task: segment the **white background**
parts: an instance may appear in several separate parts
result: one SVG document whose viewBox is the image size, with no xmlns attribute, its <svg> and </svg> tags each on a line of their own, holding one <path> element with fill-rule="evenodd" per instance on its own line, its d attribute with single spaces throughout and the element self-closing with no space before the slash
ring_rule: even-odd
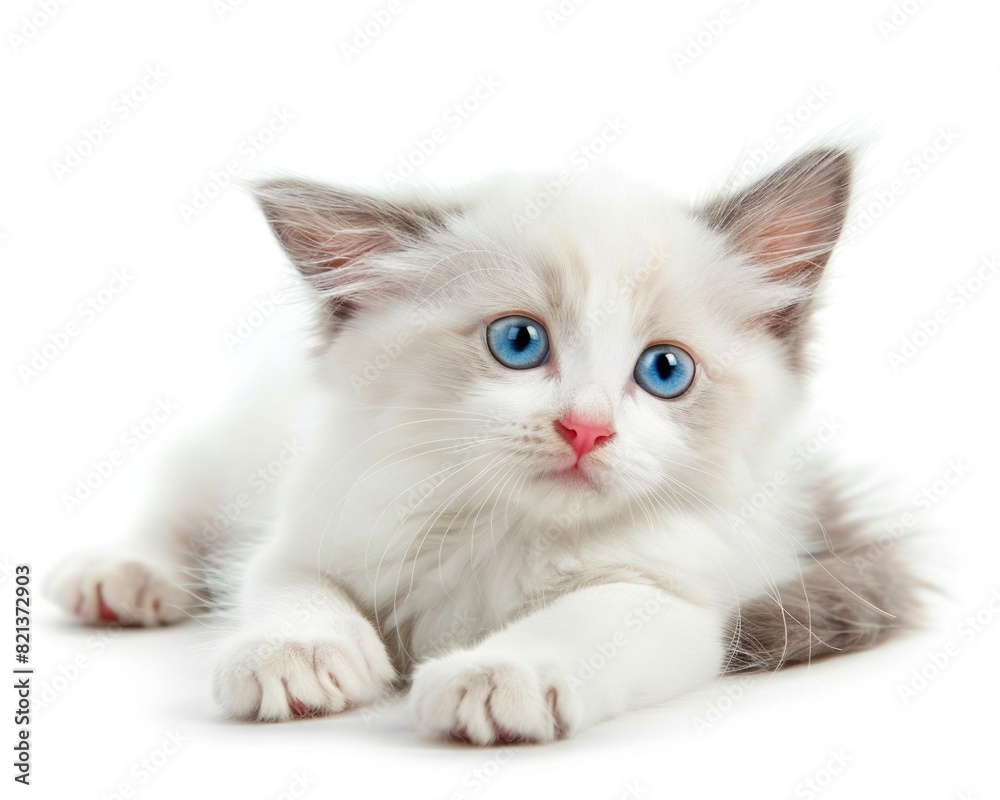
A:
<svg viewBox="0 0 1000 800">
<path fill-rule="evenodd" d="M 719 185 L 746 156 L 768 149 L 764 167 L 815 140 L 843 137 L 867 143 L 856 215 L 856 231 L 832 263 L 816 391 L 817 421 L 831 413 L 842 427 L 834 446 L 896 482 L 895 498 L 926 527 L 929 561 L 948 592 L 927 631 L 876 651 L 748 682 L 727 681 L 667 707 L 632 715 L 552 746 L 481 750 L 417 739 L 400 709 L 268 727 L 219 721 L 209 700 L 200 625 L 120 634 L 74 628 L 39 598 L 34 607 L 33 785 L 17 797 L 280 797 L 304 775 L 307 797 L 741 797 L 809 797 L 811 778 L 823 797 L 1000 798 L 995 766 L 1000 588 L 997 501 L 996 351 L 1000 280 L 985 283 L 961 309 L 948 296 L 1000 252 L 997 230 L 998 5 L 987 2 L 850 2 L 807 4 L 783 0 L 671 4 L 590 0 L 556 20 L 553 3 L 399 2 L 390 22 L 354 54 L 344 50 L 381 4 L 284 2 L 52 3 L 13 0 L 0 13 L 3 108 L 0 207 L 3 434 L 2 606 L 12 612 L 13 564 L 30 562 L 37 587 L 54 561 L 70 551 L 116 538 L 124 530 L 152 459 L 246 366 L 224 340 L 282 278 L 283 258 L 247 196 L 233 186 L 215 193 L 212 175 L 234 161 L 239 178 L 281 169 L 339 182 L 383 187 L 436 127 L 445 133 L 415 171 L 417 179 L 453 185 L 499 170 L 577 170 L 581 151 L 613 119 L 626 128 L 588 167 L 616 169 L 691 199 Z M 63 497 L 165 397 L 179 407 L 79 508 L 68 510 Z M 968 469 L 925 513 L 914 498 L 944 476 L 951 460 Z M 78 307 L 108 285 L 114 270 L 126 270 L 129 283 L 91 318 Z M 22 369 L 71 322 L 79 333 L 34 375 Z M 499 85 L 462 117 L 454 111 L 483 80 Z M 916 668 L 932 675 L 915 697 L 900 697 Z M 922 345 L 901 365 L 890 360 L 914 336 Z M 7 710 L 2 758 L 9 765 L 14 735 Z M 184 218 L 199 191 L 214 194 L 204 210 Z M 977 611 L 986 624 L 975 636 L 959 624 Z M 944 321 L 925 342 L 920 324 L 942 312 Z M 279 113 L 293 117 L 274 135 L 261 132 Z M 159 752 L 171 731 L 184 740 L 175 754 Z M 257 343 L 279 332 L 270 319 L 252 334 Z M 87 135 L 107 117 L 102 140 L 87 150 Z M 932 655 L 952 651 L 935 675 Z M 0 707 L 11 710 L 17 698 L 6 689 Z"/>
</svg>

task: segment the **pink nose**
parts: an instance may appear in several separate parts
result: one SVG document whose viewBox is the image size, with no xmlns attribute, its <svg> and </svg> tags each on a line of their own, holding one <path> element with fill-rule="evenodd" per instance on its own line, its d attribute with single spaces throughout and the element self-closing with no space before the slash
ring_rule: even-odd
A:
<svg viewBox="0 0 1000 800">
<path fill-rule="evenodd" d="M 602 423 L 586 422 L 568 416 L 555 422 L 556 429 L 573 448 L 577 455 L 578 461 L 592 450 L 611 439 L 614 434 L 610 427 Z"/>
</svg>

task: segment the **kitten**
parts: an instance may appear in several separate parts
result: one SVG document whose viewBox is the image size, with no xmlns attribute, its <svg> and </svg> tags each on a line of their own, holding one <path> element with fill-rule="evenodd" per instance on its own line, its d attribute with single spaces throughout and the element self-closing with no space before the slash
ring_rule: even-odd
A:
<svg viewBox="0 0 1000 800">
<path fill-rule="evenodd" d="M 878 529 L 838 473 L 815 457 L 798 472 L 787 465 L 802 432 L 797 421 L 806 386 L 810 317 L 823 273 L 844 223 L 854 158 L 848 151 L 830 147 L 805 153 L 754 184 L 692 209 L 615 178 L 582 179 L 551 195 L 546 181 L 512 176 L 453 193 L 379 196 L 289 178 L 260 182 L 255 195 L 278 240 L 310 288 L 318 323 L 311 355 L 267 373 L 268 389 L 169 465 L 158 496 L 132 545 L 117 553 L 71 560 L 50 580 L 50 596 L 82 620 L 154 625 L 178 621 L 212 603 L 223 606 L 227 628 L 214 674 L 213 693 L 225 714 L 266 721 L 337 711 L 375 701 L 407 677 L 415 724 L 427 734 L 485 743 L 551 740 L 635 707 L 665 700 L 728 672 L 763 670 L 872 646 L 915 619 L 917 584 L 900 543 L 869 560 L 865 550 Z M 307 425 L 272 500 L 275 516 L 262 533 L 210 521 L 246 491 L 246 475 L 281 451 L 289 422 L 304 407 Z"/>
</svg>

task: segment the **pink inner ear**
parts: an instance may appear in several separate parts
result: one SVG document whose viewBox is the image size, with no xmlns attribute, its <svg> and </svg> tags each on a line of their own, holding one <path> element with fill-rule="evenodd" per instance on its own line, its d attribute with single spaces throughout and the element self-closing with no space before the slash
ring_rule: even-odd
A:
<svg viewBox="0 0 1000 800">
<path fill-rule="evenodd" d="M 388 250 L 393 246 L 393 238 L 384 231 L 376 229 L 347 229 L 333 232 L 318 226 L 302 227 L 290 234 L 296 241 L 289 246 L 301 250 L 298 262 L 303 273 L 310 277 L 327 271 L 340 268 L 369 253 Z"/>
<path fill-rule="evenodd" d="M 829 258 L 844 221 L 846 203 L 849 196 L 852 158 L 848 152 L 834 149 L 810 151 L 734 196 L 722 198 L 706 206 L 705 215 L 713 227 L 729 235 L 738 248 L 753 262 L 760 265 L 771 280 L 802 284 L 816 282 Z"/>
<path fill-rule="evenodd" d="M 771 279 L 778 281 L 818 280 L 838 236 L 843 212 L 840 203 L 832 198 L 828 188 L 820 185 L 799 194 L 782 197 L 775 207 L 765 212 L 765 218 L 758 221 L 759 228 L 753 224 L 755 220 L 749 219 L 740 238 L 753 261 L 765 267 Z"/>
<path fill-rule="evenodd" d="M 345 253 L 345 255 L 335 256 L 327 259 L 324 263 L 324 268 L 333 269 L 341 267 L 362 256 L 372 252 L 382 251 L 390 249 L 392 245 L 391 237 L 384 235 L 377 235 L 366 239 L 352 236 L 335 237 L 335 243 L 327 246 L 332 250 Z M 343 244 L 336 240 L 344 238 Z"/>
<path fill-rule="evenodd" d="M 769 268 L 770 277 L 776 281 L 795 280 L 801 278 L 821 264 L 817 263 L 821 256 L 831 235 L 828 222 L 823 226 L 822 214 L 805 220 L 800 224 L 780 216 L 756 235 L 753 260 Z"/>
<path fill-rule="evenodd" d="M 333 278 L 332 274 L 369 254 L 397 249 L 422 239 L 432 227 L 440 226 L 440 210 L 437 206 L 408 201 L 400 205 L 396 200 L 296 179 L 277 179 L 256 185 L 256 198 L 281 245 L 302 274 L 313 279 L 329 273 L 331 283 L 342 287 L 350 282 L 351 274 Z"/>
</svg>

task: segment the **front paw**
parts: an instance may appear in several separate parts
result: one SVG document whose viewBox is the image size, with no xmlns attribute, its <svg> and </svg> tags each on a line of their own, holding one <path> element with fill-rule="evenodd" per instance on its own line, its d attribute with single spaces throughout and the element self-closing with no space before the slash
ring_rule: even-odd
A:
<svg viewBox="0 0 1000 800">
<path fill-rule="evenodd" d="M 480 745 L 520 742 L 546 742 L 569 735 L 579 726 L 582 715 L 579 698 L 564 678 L 547 669 L 537 667 L 521 660 L 482 656 L 472 653 L 459 653 L 424 664 L 415 672 L 410 697 L 410 705 L 419 729 L 426 734 L 440 738 L 454 738 Z"/>
<path fill-rule="evenodd" d="M 213 682 L 213 692 L 216 700 L 227 714 L 238 718 L 277 721 L 299 717 L 338 713 L 351 707 L 371 702 L 389 692 L 396 676 L 383 643 L 371 629 L 352 634 L 325 634 L 272 644 L 264 637 L 243 639 L 230 647 L 216 666 Z"/>
<path fill-rule="evenodd" d="M 188 618 L 199 610 L 200 600 L 194 593 L 182 587 L 174 571 L 142 557 L 125 554 L 119 556 L 83 556 L 64 562 L 45 583 L 45 593 L 67 612 L 85 623 L 95 625 L 104 622 L 117 622 L 125 626 L 155 626 L 175 623 Z"/>
</svg>

